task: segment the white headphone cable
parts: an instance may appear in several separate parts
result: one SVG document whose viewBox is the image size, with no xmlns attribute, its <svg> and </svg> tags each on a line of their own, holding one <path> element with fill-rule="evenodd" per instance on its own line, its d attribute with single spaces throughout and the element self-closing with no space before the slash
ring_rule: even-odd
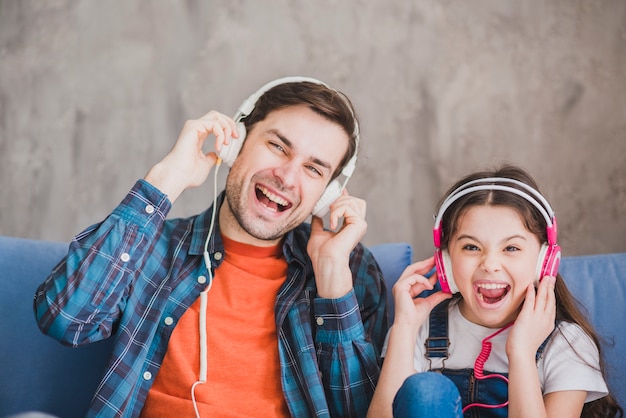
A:
<svg viewBox="0 0 626 418">
<path fill-rule="evenodd" d="M 222 160 L 218 157 L 215 167 L 214 176 L 213 210 L 212 211 L 210 224 L 204 246 L 203 258 L 209 277 L 207 288 L 200 293 L 199 331 L 200 349 L 200 364 L 199 379 L 191 386 L 191 395 L 195 413 L 197 418 L 200 418 L 200 416 L 195 396 L 195 389 L 197 385 L 205 383 L 207 379 L 207 359 L 208 357 L 206 323 L 207 316 L 206 314 L 208 293 L 212 286 L 213 276 L 210 258 L 208 252 L 208 244 L 213 232 L 215 222 L 215 218 L 217 210 L 217 181 L 218 173 Z"/>
</svg>

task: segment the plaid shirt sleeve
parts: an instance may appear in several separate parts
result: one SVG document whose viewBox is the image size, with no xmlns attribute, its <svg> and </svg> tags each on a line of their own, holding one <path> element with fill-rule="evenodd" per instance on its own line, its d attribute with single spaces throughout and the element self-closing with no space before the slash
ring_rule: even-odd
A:
<svg viewBox="0 0 626 418">
<path fill-rule="evenodd" d="M 75 237 L 70 244 L 67 256 L 55 267 L 51 274 L 37 290 L 34 303 L 35 314 L 41 331 L 67 345 L 78 346 L 107 338 L 111 333 L 123 310 L 128 287 L 138 266 L 145 261 L 146 246 L 150 245 L 150 240 L 145 237 L 155 236 L 172 204 L 167 198 L 147 182 L 140 180 L 117 208 L 102 223 L 92 226 Z"/>
<path fill-rule="evenodd" d="M 354 278 L 354 289 L 343 297 L 338 299 L 328 299 L 316 298 L 314 302 L 314 313 L 317 326 L 315 340 L 322 377 L 331 417 L 365 417 L 380 373 L 380 353 L 387 330 L 386 291 L 382 274 L 368 250 L 359 245 L 355 250 L 351 259 L 351 268 Z"/>
</svg>

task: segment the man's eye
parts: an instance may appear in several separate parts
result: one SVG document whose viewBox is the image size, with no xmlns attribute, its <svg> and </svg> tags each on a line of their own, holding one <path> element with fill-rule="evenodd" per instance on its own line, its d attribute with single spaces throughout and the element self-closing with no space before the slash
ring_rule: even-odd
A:
<svg viewBox="0 0 626 418">
<path fill-rule="evenodd" d="M 315 167 L 313 166 L 307 166 L 307 169 L 311 172 L 316 176 L 320 177 L 322 176 L 322 172 Z"/>
<path fill-rule="evenodd" d="M 285 153 L 285 149 L 279 144 L 274 142 L 270 142 L 270 146 L 276 149 L 277 151 L 281 153 Z"/>
</svg>

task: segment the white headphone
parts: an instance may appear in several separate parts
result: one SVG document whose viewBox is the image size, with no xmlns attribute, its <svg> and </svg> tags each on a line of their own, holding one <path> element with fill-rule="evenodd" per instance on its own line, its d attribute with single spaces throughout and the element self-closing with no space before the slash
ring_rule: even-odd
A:
<svg viewBox="0 0 626 418">
<path fill-rule="evenodd" d="M 229 167 L 232 166 L 240 151 L 246 136 L 246 129 L 243 120 L 251 114 L 259 98 L 266 92 L 277 85 L 289 83 L 302 82 L 308 82 L 318 84 L 328 88 L 336 92 L 343 97 L 343 95 L 333 88 L 318 80 L 313 78 L 297 76 L 291 76 L 277 79 L 267 83 L 254 93 L 247 98 L 239 107 L 233 119 L 235 120 L 239 134 L 239 138 L 230 140 L 228 145 L 224 145 L 218 155 Z M 330 205 L 339 197 L 346 186 L 356 167 L 358 149 L 360 140 L 359 133 L 359 126 L 353 110 L 349 102 L 344 99 L 353 117 L 355 126 L 354 131 L 356 142 L 354 153 L 348 162 L 343 168 L 341 173 L 345 178 L 344 182 L 340 183 L 337 179 L 333 180 L 326 188 L 324 192 L 312 210 L 312 215 L 322 217 L 328 213 Z"/>
</svg>

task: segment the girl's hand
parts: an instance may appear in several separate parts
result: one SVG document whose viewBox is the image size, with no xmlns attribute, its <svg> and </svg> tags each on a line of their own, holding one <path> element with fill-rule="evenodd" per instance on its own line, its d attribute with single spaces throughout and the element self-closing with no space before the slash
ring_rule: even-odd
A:
<svg viewBox="0 0 626 418">
<path fill-rule="evenodd" d="M 417 297 L 423 290 L 432 290 L 437 281 L 437 274 L 435 273 L 429 279 L 423 276 L 434 267 L 434 256 L 425 260 L 417 262 L 408 266 L 404 271 L 392 289 L 395 306 L 395 312 L 394 325 L 398 325 L 402 324 L 417 327 L 422 325 L 434 307 L 444 300 L 451 298 L 451 295 L 440 291 L 426 297 Z"/>
<path fill-rule="evenodd" d="M 537 350 L 542 343 L 550 334 L 554 330 L 556 316 L 555 277 L 547 276 L 542 279 L 535 294 L 535 289 L 532 284 L 528 286 L 525 300 L 516 320 L 507 339 L 506 347 L 506 351 L 509 358 L 517 355 L 534 357 Z"/>
</svg>

